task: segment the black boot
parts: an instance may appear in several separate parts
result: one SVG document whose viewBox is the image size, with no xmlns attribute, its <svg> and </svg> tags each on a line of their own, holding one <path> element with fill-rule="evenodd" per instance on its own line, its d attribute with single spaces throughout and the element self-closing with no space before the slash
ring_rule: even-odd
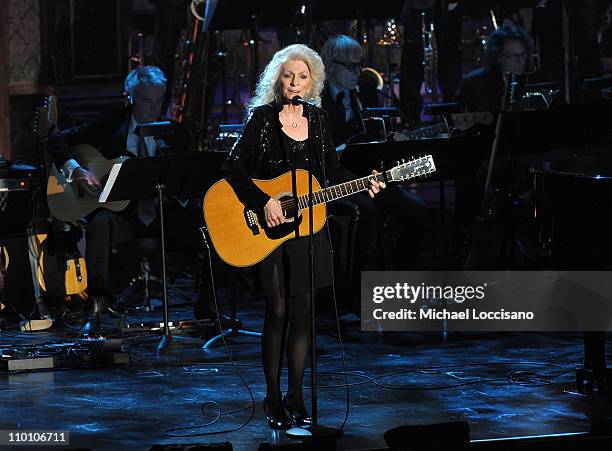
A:
<svg viewBox="0 0 612 451">
<path fill-rule="evenodd" d="M 89 299 L 89 303 L 88 314 L 84 324 L 80 330 L 80 334 L 88 338 L 99 338 L 101 335 L 101 318 L 105 303 L 103 297 L 95 296 L 91 296 Z"/>
</svg>

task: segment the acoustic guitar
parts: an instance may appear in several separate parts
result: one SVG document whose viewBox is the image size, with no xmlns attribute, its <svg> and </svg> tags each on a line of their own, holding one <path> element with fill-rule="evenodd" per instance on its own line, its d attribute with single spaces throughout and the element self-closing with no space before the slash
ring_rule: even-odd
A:
<svg viewBox="0 0 612 451">
<path fill-rule="evenodd" d="M 48 220 L 46 212 L 40 221 L 34 221 L 28 233 L 29 256 L 32 273 L 35 274 L 34 293 L 37 299 L 37 305 L 42 316 L 48 316 L 41 309 L 44 304 L 40 302 L 44 294 L 51 296 L 66 296 L 77 295 L 84 298 L 87 285 L 87 274 L 85 261 L 75 248 L 74 252 L 61 253 L 48 251 L 49 242 L 56 240 L 61 243 L 72 226 Z M 41 153 L 46 155 L 46 144 L 50 131 L 56 127 L 57 117 L 57 100 L 55 96 L 49 96 L 44 99 L 42 105 L 37 108 L 34 123 L 34 134 L 42 146 Z M 44 167 L 52 167 L 50 176 L 57 178 L 58 174 L 64 180 L 63 176 L 44 158 Z M 45 211 L 44 206 L 40 211 Z"/>
<path fill-rule="evenodd" d="M 254 180 L 255 184 L 267 194 L 280 201 L 287 222 L 271 228 L 267 226 L 262 211 L 258 212 L 248 209 L 238 198 L 230 184 L 224 179 L 213 185 L 207 192 L 203 201 L 203 209 L 207 230 L 213 245 L 220 258 L 230 265 L 238 267 L 251 266 L 261 261 L 285 241 L 300 236 L 307 236 L 309 231 L 309 217 L 308 172 L 304 170 L 296 170 L 296 188 L 297 198 L 293 197 L 291 171 L 271 180 Z M 429 155 L 400 164 L 376 176 L 372 175 L 322 189 L 316 178 L 312 176 L 313 192 L 313 228 L 315 233 L 322 229 L 326 221 L 326 203 L 369 189 L 371 179 L 386 182 L 403 182 L 427 175 L 436 170 L 432 156 Z"/>
<path fill-rule="evenodd" d="M 97 209 L 104 208 L 116 212 L 124 210 L 129 204 L 130 200 L 100 203 L 99 196 L 81 192 L 78 188 L 76 183 L 69 183 L 63 174 L 53 165 L 50 169 L 47 186 L 47 201 L 50 212 L 57 219 L 64 222 L 75 222 Z M 130 157 L 124 156 L 114 159 L 106 159 L 95 147 L 88 145 L 78 145 L 71 150 L 81 166 L 86 168 L 104 185 L 114 164 L 123 162 Z"/>
</svg>

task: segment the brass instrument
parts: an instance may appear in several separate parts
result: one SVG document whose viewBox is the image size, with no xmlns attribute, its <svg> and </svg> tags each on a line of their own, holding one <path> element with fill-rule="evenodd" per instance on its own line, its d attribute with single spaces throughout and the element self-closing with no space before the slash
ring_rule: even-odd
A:
<svg viewBox="0 0 612 451">
<path fill-rule="evenodd" d="M 438 103 L 437 81 L 438 65 L 437 66 L 438 57 L 438 53 L 433 22 L 427 24 L 427 16 L 425 12 L 421 12 L 422 37 L 423 43 L 423 57 L 424 79 L 423 78 L 424 93 L 427 98 L 431 99 L 432 103 Z"/>
<path fill-rule="evenodd" d="M 393 71 L 393 49 L 401 47 L 401 35 L 395 19 L 386 19 L 382 34 L 376 42 L 376 45 L 384 47 L 386 51 L 387 79 L 389 86 L 389 95 L 388 100 L 395 98 L 395 77 Z"/>
<path fill-rule="evenodd" d="M 204 21 L 204 17 L 201 13 L 201 11 L 205 10 L 205 8 L 206 0 L 192 0 L 190 6 L 190 11 L 194 17 L 198 20 L 202 22 Z"/>
<path fill-rule="evenodd" d="M 361 71 L 359 78 L 360 82 L 362 81 L 369 86 L 373 87 L 379 92 L 383 90 L 384 85 L 384 81 L 383 77 L 379 71 L 373 68 L 369 67 L 363 67 Z"/>
<path fill-rule="evenodd" d="M 144 61 L 144 34 L 141 32 L 136 32 L 130 39 L 128 45 L 128 71 L 130 72 L 134 69 L 143 65 Z"/>
<path fill-rule="evenodd" d="M 192 0 L 190 7 L 190 11 L 194 18 L 192 25 L 187 34 L 182 37 L 178 45 L 177 54 L 177 63 L 175 67 L 174 81 L 172 91 L 172 99 L 169 108 L 169 116 L 181 123 L 186 119 L 189 99 L 188 99 L 192 82 L 194 61 L 196 57 L 197 40 L 198 40 L 204 19 L 201 13 L 205 5 L 205 0 Z"/>
</svg>

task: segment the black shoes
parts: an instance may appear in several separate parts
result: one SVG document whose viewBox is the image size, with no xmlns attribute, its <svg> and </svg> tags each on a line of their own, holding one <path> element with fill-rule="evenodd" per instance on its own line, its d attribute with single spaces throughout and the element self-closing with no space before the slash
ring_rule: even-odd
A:
<svg viewBox="0 0 612 451">
<path fill-rule="evenodd" d="M 271 413 L 268 404 L 267 396 L 263 402 L 263 409 L 268 421 L 268 425 L 271 429 L 278 430 L 288 430 L 291 426 L 291 421 L 286 416 L 283 410 L 283 417 L 276 417 Z"/>
<path fill-rule="evenodd" d="M 287 396 L 282 398 L 283 417 L 276 417 L 271 413 L 267 397 L 263 400 L 263 408 L 270 428 L 276 430 L 286 430 L 292 427 L 301 427 L 311 425 L 313 424 L 312 417 L 308 415 L 305 407 L 299 408 L 294 407 L 288 400 Z M 289 416 L 285 415 L 285 411 Z"/>
<path fill-rule="evenodd" d="M 313 421 L 311 416 L 309 416 L 305 408 L 303 406 L 301 409 L 293 407 L 289 402 L 286 395 L 282 401 L 283 407 L 287 412 L 291 421 L 292 425 L 299 427 L 305 426 L 312 425 Z"/>
<path fill-rule="evenodd" d="M 104 297 L 90 296 L 89 301 L 88 316 L 80 330 L 81 335 L 90 338 L 101 338 L 101 317 L 105 306 Z"/>
</svg>

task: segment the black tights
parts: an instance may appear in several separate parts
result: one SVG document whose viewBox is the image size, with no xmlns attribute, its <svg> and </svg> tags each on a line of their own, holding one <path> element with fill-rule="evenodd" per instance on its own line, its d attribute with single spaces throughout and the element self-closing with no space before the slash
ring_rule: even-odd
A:
<svg viewBox="0 0 612 451">
<path fill-rule="evenodd" d="M 262 281 L 262 285 L 266 299 L 265 312 L 265 317 L 262 340 L 262 357 L 267 389 L 267 402 L 272 414 L 276 416 L 282 416 L 280 381 L 283 359 L 283 353 L 285 346 L 287 350 L 288 370 L 288 385 L 287 396 L 291 405 L 300 410 L 304 411 L 304 402 L 302 392 L 302 386 L 310 339 L 310 301 L 308 293 L 286 297 L 284 287 L 285 281 L 281 262 L 276 261 L 271 268 L 271 274 L 267 270 L 261 275 L 267 279 Z"/>
</svg>

